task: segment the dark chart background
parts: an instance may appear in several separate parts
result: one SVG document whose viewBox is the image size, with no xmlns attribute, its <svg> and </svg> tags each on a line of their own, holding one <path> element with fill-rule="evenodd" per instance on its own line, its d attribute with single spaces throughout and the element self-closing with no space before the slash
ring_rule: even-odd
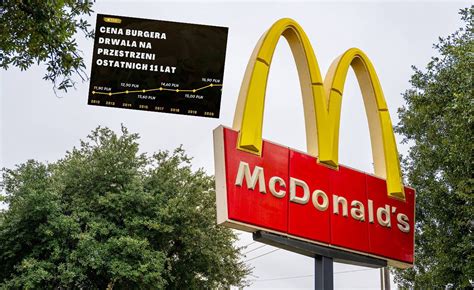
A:
<svg viewBox="0 0 474 290">
<path fill-rule="evenodd" d="M 126 17 L 98 14 L 97 19 L 88 103 L 94 105 L 190 115 L 218 118 L 220 107 L 225 56 L 228 28 Z M 98 55 L 98 48 L 149 53 L 155 53 L 155 60 L 136 59 L 132 58 Z M 148 64 L 148 71 L 141 70 L 109 67 L 97 65 L 97 59 L 121 61 Z M 125 36 L 125 29 L 132 29 L 166 33 L 166 39 Z M 138 47 L 99 44 L 99 37 L 136 41 Z M 99 30 L 100 26 L 123 28 L 123 35 L 103 33 Z M 176 67 L 175 73 L 170 73 L 150 71 L 152 65 Z M 152 49 L 138 48 L 139 41 L 151 42 Z M 105 17 L 120 19 L 122 23 L 112 23 L 103 21 Z"/>
</svg>

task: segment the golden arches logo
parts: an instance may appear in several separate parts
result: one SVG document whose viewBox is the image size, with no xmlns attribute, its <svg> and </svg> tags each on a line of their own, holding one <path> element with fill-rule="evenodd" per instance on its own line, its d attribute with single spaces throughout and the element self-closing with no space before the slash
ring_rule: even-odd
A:
<svg viewBox="0 0 474 290">
<path fill-rule="evenodd" d="M 241 88 L 234 117 L 233 129 L 239 132 L 238 149 L 260 155 L 262 147 L 262 132 L 265 94 L 268 75 L 274 51 L 281 35 L 285 37 L 289 44 L 297 66 L 303 100 L 308 154 L 317 157 L 320 162 L 337 170 L 338 164 L 338 151 L 340 118 L 343 90 L 349 66 L 354 70 L 362 93 L 369 126 L 375 174 L 387 180 L 387 191 L 389 196 L 398 199 L 405 200 L 397 149 L 390 116 L 388 110 L 382 89 L 374 68 L 367 56 L 359 49 L 351 48 L 336 59 L 332 64 L 323 82 L 317 61 L 312 47 L 307 36 L 298 23 L 291 19 L 286 18 L 278 21 L 261 37 L 254 50 L 248 65 Z"/>
</svg>

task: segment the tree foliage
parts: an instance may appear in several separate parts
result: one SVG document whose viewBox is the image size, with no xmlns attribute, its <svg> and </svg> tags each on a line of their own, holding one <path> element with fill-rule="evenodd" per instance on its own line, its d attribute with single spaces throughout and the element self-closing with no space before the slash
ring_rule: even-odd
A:
<svg viewBox="0 0 474 290">
<path fill-rule="evenodd" d="M 173 152 L 161 151 L 151 156 L 139 154 L 138 135 L 129 133 L 124 127 L 120 137 L 109 129 L 99 127 L 78 147 L 67 153 L 63 159 L 50 164 L 45 164 L 31 160 L 12 169 L 4 169 L 3 179 L 8 209 L 0 215 L 0 288 L 61 289 L 206 289 L 241 284 L 249 269 L 240 260 L 240 249 L 233 246 L 236 236 L 231 230 L 216 225 L 214 180 L 202 170 L 193 171 L 190 166 L 190 160 L 180 147 Z"/>
<path fill-rule="evenodd" d="M 424 72 L 414 67 L 414 74 L 411 78 L 412 88 L 403 93 L 407 105 L 399 109 L 400 122 L 397 129 L 412 146 L 407 157 L 403 162 L 409 184 L 417 189 L 415 267 L 409 270 L 396 272 L 396 280 L 402 287 L 414 287 L 418 289 L 453 287 L 471 287 L 470 280 L 474 279 L 473 224 L 474 210 L 473 179 L 472 171 L 474 147 L 473 65 L 474 61 L 473 16 L 474 7 L 461 10 L 461 14 L 466 26 L 448 37 L 439 39 L 439 43 L 433 46 L 440 54 L 432 58 Z"/>
<path fill-rule="evenodd" d="M 26 70 L 34 63 L 46 63 L 46 72 L 44 79 L 52 82 L 55 89 L 67 91 L 67 89 L 74 86 L 73 75 L 79 75 L 82 79 L 86 79 L 85 67 L 81 53 L 77 46 L 75 35 L 78 30 L 83 32 L 89 38 L 94 35 L 87 21 L 82 17 L 91 14 L 92 1 L 79 1 L 68 0 L 60 1 L 6 0 L 0 2 L 0 67 L 6 69 L 10 66 L 18 67 L 22 70 Z"/>
</svg>

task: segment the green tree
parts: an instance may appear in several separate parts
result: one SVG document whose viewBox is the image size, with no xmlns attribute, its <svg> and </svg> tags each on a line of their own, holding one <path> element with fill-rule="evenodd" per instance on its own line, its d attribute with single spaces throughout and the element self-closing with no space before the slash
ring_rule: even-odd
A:
<svg viewBox="0 0 474 290">
<path fill-rule="evenodd" d="M 439 39 L 439 43 L 433 46 L 440 53 L 431 59 L 425 71 L 414 68 L 414 74 L 411 78 L 412 87 L 403 94 L 407 105 L 399 109 L 400 122 L 396 130 L 404 136 L 404 141 L 412 145 L 408 155 L 404 162 L 404 167 L 408 183 L 417 190 L 416 201 L 416 223 L 415 268 L 396 272 L 396 281 L 403 287 L 414 287 L 418 289 L 437 288 L 442 289 L 446 286 L 457 288 L 471 288 L 471 282 L 474 278 L 473 225 L 474 212 L 473 175 L 472 171 L 474 142 L 473 69 L 474 58 L 473 17 L 473 7 L 461 10 L 461 14 L 466 26 L 448 37 Z"/>
<path fill-rule="evenodd" d="M 90 39 L 94 34 L 88 23 L 83 17 L 91 14 L 92 2 L 87 0 L 83 1 L 68 0 L 60 1 L 11 0 L 0 1 L 0 68 L 7 69 L 12 65 L 26 71 L 32 64 L 46 63 L 46 72 L 44 79 L 52 82 L 54 90 L 58 89 L 65 91 L 74 85 L 73 75 L 77 75 L 83 80 L 87 79 L 84 62 L 74 36 L 78 30 L 83 32 Z"/>
<path fill-rule="evenodd" d="M 120 136 L 109 129 L 99 127 L 78 147 L 67 153 L 63 159 L 50 164 L 44 164 L 31 160 L 12 169 L 4 169 L 3 181 L 6 194 L 3 198 L 9 206 L 0 216 L 0 288 L 65 289 L 207 289 L 244 283 L 243 279 L 250 269 L 240 260 L 241 256 L 240 249 L 233 246 L 236 236 L 230 229 L 216 225 L 214 180 L 202 170 L 193 171 L 190 166 L 190 160 L 180 147 L 173 152 L 161 151 L 151 156 L 139 154 L 138 135 L 128 133 L 124 127 Z"/>
</svg>

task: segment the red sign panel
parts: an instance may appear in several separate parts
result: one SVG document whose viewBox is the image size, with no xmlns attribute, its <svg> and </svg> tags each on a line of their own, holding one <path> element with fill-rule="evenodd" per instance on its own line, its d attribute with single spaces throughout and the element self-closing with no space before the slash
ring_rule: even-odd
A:
<svg viewBox="0 0 474 290">
<path fill-rule="evenodd" d="M 237 149 L 238 132 L 220 126 L 214 132 L 216 172 L 218 223 L 249 231 L 264 230 L 326 246 L 387 260 L 390 265 L 405 267 L 413 265 L 414 249 L 414 215 L 415 195 L 413 189 L 405 187 L 406 202 L 388 197 L 385 180 L 373 176 L 344 166 L 339 166 L 338 170 L 332 169 L 318 163 L 315 157 L 264 140 L 261 156 L 245 152 Z"/>
</svg>

